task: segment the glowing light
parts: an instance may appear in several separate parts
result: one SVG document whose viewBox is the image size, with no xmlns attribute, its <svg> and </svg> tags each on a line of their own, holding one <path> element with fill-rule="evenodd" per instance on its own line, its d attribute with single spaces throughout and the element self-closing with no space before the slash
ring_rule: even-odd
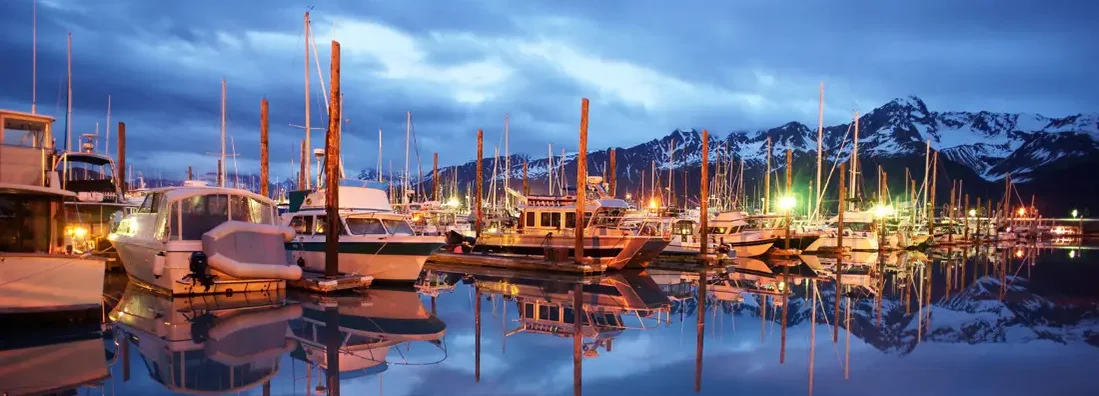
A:
<svg viewBox="0 0 1099 396">
<path fill-rule="evenodd" d="M 977 214 L 975 209 L 970 209 L 968 213 L 969 216 L 971 217 L 975 217 L 976 215 Z"/>
<path fill-rule="evenodd" d="M 88 234 L 88 230 L 86 228 L 82 227 L 77 227 L 72 230 L 74 236 L 78 238 L 82 238 Z"/>
<path fill-rule="evenodd" d="M 626 200 L 628 200 L 632 199 L 632 194 L 628 193 L 625 196 Z"/>
<path fill-rule="evenodd" d="M 657 207 L 658 207 L 656 202 L 655 199 L 650 199 L 649 204 L 649 208 L 652 209 L 657 209 Z"/>
<path fill-rule="evenodd" d="M 874 208 L 874 213 L 876 217 L 883 218 L 888 216 L 894 213 L 894 211 L 892 207 L 888 205 L 879 205 Z"/>
<path fill-rule="evenodd" d="M 1076 251 L 1074 250 L 1070 250 L 1068 254 L 1068 256 L 1071 260 L 1072 259 L 1076 258 Z"/>
<path fill-rule="evenodd" d="M 1023 258 L 1024 256 L 1024 251 L 1021 249 L 1019 249 L 1015 251 L 1015 257 L 1018 258 Z"/>
<path fill-rule="evenodd" d="M 494 233 L 498 232 L 498 231 L 497 227 L 491 227 L 486 231 L 489 233 Z"/>
<path fill-rule="evenodd" d="M 1078 210 L 1074 209 L 1073 209 L 1071 213 L 1072 217 L 1074 218 L 1078 217 L 1079 213 Z"/>
<path fill-rule="evenodd" d="M 446 205 L 452 207 L 456 207 L 460 205 L 460 203 L 457 197 L 451 197 L 446 203 Z"/>
<path fill-rule="evenodd" d="M 778 205 L 780 210 L 784 211 L 788 211 L 793 209 L 796 205 L 796 201 L 795 197 L 791 196 L 785 196 L 779 199 Z"/>
<path fill-rule="evenodd" d="M 1018 215 L 1021 216 L 1025 215 L 1026 211 L 1025 208 L 1020 207 L 1017 212 Z"/>
</svg>

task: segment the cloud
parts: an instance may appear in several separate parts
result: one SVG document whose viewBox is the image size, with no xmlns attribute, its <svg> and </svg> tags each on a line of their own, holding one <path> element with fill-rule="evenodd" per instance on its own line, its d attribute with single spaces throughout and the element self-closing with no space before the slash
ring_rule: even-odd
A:
<svg viewBox="0 0 1099 396">
<path fill-rule="evenodd" d="M 487 153 L 501 141 L 504 114 L 510 117 L 511 152 L 541 155 L 548 145 L 575 148 L 581 96 L 591 98 L 590 146 L 629 146 L 682 126 L 721 132 L 772 127 L 792 120 L 815 124 L 818 82 L 826 82 L 826 121 L 844 122 L 855 108 L 864 112 L 894 97 L 917 94 L 937 109 L 1040 112 L 1055 115 L 1092 111 L 1099 103 L 1087 87 L 1099 85 L 1099 78 L 1087 69 L 1097 56 L 1087 39 L 1099 33 L 1086 16 L 1097 10 L 1094 4 L 1041 4 L 1021 1 L 923 2 L 888 4 L 859 0 L 840 5 L 812 0 L 793 8 L 765 2 L 638 4 L 631 2 L 470 2 L 376 1 L 318 6 L 311 11 L 319 61 L 310 58 L 312 141 L 318 146 L 327 122 L 321 86 L 327 86 L 329 40 L 338 39 L 342 46 L 346 165 L 354 170 L 377 165 L 377 129 L 383 129 L 383 164 L 403 168 L 406 114 L 411 112 L 420 160 L 429 167 L 431 153 L 438 152 L 443 165 L 465 162 L 473 156 L 476 129 L 485 129 Z M 302 15 L 312 5 L 295 0 L 175 3 L 47 0 L 38 1 L 38 110 L 64 119 L 65 32 L 73 32 L 73 131 L 80 134 L 105 121 L 107 96 L 111 95 L 112 121 L 127 121 L 135 166 L 181 176 L 188 165 L 213 169 L 215 158 L 204 154 L 218 150 L 220 79 L 228 80 L 227 132 L 236 139 L 239 166 L 253 172 L 258 163 L 258 102 L 265 97 L 271 102 L 272 168 L 277 176 L 289 177 L 303 131 L 290 125 L 304 125 L 304 43 Z M 11 60 L 1 65 L 0 106 L 28 111 L 31 91 L 31 9 L 29 0 L 2 2 L 2 42 Z"/>
</svg>

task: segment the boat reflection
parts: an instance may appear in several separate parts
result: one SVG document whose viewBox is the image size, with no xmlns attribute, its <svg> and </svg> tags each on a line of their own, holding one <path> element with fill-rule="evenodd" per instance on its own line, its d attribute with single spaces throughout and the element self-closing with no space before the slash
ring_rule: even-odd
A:
<svg viewBox="0 0 1099 396">
<path fill-rule="evenodd" d="M 0 394 L 13 396 L 26 395 L 61 394 L 76 394 L 78 387 L 101 387 L 109 375 L 106 351 L 104 347 L 103 334 L 97 329 L 76 328 L 49 334 L 35 334 L 16 336 L 3 336 L 0 345 Z"/>
<path fill-rule="evenodd" d="M 302 308 L 297 305 L 286 305 L 283 291 L 240 293 L 228 295 L 171 298 L 132 283 L 127 286 L 117 306 L 110 312 L 109 317 L 113 322 L 123 365 L 123 381 L 129 380 L 129 348 L 136 348 L 146 366 L 150 377 L 174 393 L 199 394 L 241 392 L 267 382 L 278 373 L 280 357 L 298 347 L 298 342 L 287 336 L 290 321 L 302 317 Z"/>
</svg>

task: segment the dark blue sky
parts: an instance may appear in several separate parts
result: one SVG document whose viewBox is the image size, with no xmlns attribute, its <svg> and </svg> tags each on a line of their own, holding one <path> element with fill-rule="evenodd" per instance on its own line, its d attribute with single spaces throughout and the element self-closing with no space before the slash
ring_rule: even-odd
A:
<svg viewBox="0 0 1099 396">
<path fill-rule="evenodd" d="M 220 78 L 228 80 L 229 134 L 234 137 L 242 171 L 257 169 L 259 98 L 270 99 L 273 173 L 288 176 L 303 131 L 289 126 L 304 123 L 302 13 L 313 5 L 313 25 L 327 85 L 329 41 L 342 42 L 346 127 L 344 150 L 349 170 L 377 164 L 377 128 L 385 129 L 385 160 L 403 169 L 405 111 L 411 111 L 424 164 L 430 167 L 430 153 L 439 152 L 442 165 L 465 162 L 474 156 L 476 128 L 486 129 L 486 154 L 501 140 L 505 112 L 511 116 L 511 151 L 540 155 L 548 142 L 575 150 L 580 97 L 591 98 L 591 147 L 628 146 L 666 134 L 674 128 L 704 128 L 721 132 L 772 127 L 793 120 L 816 125 L 818 83 L 826 83 L 826 124 L 843 123 L 854 109 L 867 111 L 897 96 L 918 95 L 934 109 L 1033 112 L 1054 116 L 1096 111 L 1099 101 L 1092 91 L 1099 83 L 1093 70 L 1099 28 L 1091 21 L 1099 6 L 1081 1 L 810 1 L 786 2 L 760 1 L 407 1 L 195 0 L 183 2 L 82 0 L 39 0 L 38 5 L 38 111 L 64 118 L 64 97 L 59 95 L 65 68 L 65 32 L 73 32 L 74 134 L 90 132 L 105 122 L 108 95 L 112 96 L 112 121 L 127 121 L 132 161 L 140 168 L 180 178 L 188 165 L 212 171 L 216 159 L 204 153 L 218 151 Z M 4 55 L 0 106 L 29 112 L 32 94 L 32 0 L 0 1 Z M 324 112 L 316 69 L 312 69 L 314 126 L 324 126 Z M 324 132 L 316 131 L 313 140 L 319 144 Z"/>
</svg>

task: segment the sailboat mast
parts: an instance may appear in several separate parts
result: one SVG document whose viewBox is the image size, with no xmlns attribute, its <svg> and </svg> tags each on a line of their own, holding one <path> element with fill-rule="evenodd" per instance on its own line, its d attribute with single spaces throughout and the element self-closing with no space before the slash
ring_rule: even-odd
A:
<svg viewBox="0 0 1099 396">
<path fill-rule="evenodd" d="M 402 185 L 402 202 L 407 203 L 407 193 L 410 184 L 409 163 L 411 124 L 411 112 L 406 112 L 406 141 L 405 166 L 404 181 Z"/>
<path fill-rule="evenodd" d="M 106 127 L 105 125 L 106 132 L 104 153 L 109 155 L 110 134 L 111 126 L 110 120 L 111 108 L 111 95 L 108 95 L 108 103 L 106 121 Z"/>
<path fill-rule="evenodd" d="M 770 213 L 770 181 L 771 171 L 772 145 L 772 140 L 770 136 L 767 137 L 767 149 L 766 162 L 764 194 L 763 208 L 762 212 L 765 214 Z"/>
<path fill-rule="evenodd" d="M 505 124 L 504 128 L 505 136 L 504 142 L 505 148 L 504 152 L 505 158 L 505 175 L 504 183 L 505 193 L 504 197 L 505 201 L 505 208 L 510 210 L 510 195 L 507 191 L 510 185 L 510 165 L 509 142 L 509 115 L 505 113 Z"/>
<path fill-rule="evenodd" d="M 71 33 L 68 33 L 67 38 L 67 97 L 66 123 L 65 140 L 65 150 L 69 152 L 71 145 L 71 132 L 72 122 L 71 118 L 72 110 L 72 83 L 71 62 L 72 58 L 71 53 Z"/>
<path fill-rule="evenodd" d="M 921 188 L 922 192 L 922 196 L 923 204 L 922 206 L 925 218 L 927 216 L 928 206 L 928 186 L 930 171 L 931 152 L 930 145 L 931 141 L 929 138 L 927 141 L 925 156 L 925 167 L 924 178 L 923 183 Z"/>
<path fill-rule="evenodd" d="M 669 205 L 674 205 L 675 200 L 674 197 L 675 193 L 674 186 L 674 170 L 673 170 L 675 146 L 675 141 L 673 138 L 669 143 L 668 173 L 668 194 L 669 192 L 668 201 Z"/>
<path fill-rule="evenodd" d="M 377 174 L 377 179 L 379 183 L 382 182 L 382 170 L 383 166 L 382 157 L 382 130 L 383 129 L 379 128 L 378 133 L 378 163 L 376 172 Z"/>
<path fill-rule="evenodd" d="M 823 115 L 824 93 L 824 83 L 820 82 L 820 87 L 818 113 L 818 128 L 817 151 L 817 163 L 816 188 L 815 195 L 816 205 L 812 215 L 814 218 L 819 214 L 822 198 L 821 192 L 822 188 L 822 168 L 823 146 Z"/>
<path fill-rule="evenodd" d="M 554 156 L 552 148 L 552 144 L 548 144 L 548 156 L 547 171 L 548 187 L 547 194 L 553 195 L 554 180 L 553 179 L 553 164 Z"/>
<path fill-rule="evenodd" d="M 225 170 L 226 150 L 226 122 L 225 124 L 226 112 L 225 106 L 226 100 L 226 83 L 223 77 L 221 84 L 221 108 L 220 131 L 221 140 L 220 165 L 218 170 L 221 183 L 220 187 L 225 187 L 225 180 L 226 174 Z"/>
<path fill-rule="evenodd" d="M 305 39 L 304 60 L 305 103 L 305 139 L 306 155 L 310 154 L 312 149 L 310 135 L 311 135 L 310 102 L 309 54 L 310 28 L 310 23 L 309 12 L 304 13 L 304 35 Z M 312 169 L 312 162 L 306 159 L 304 162 L 306 172 L 304 176 L 305 184 L 304 189 L 311 189 Z"/>
<path fill-rule="evenodd" d="M 37 0 L 32 1 L 32 106 L 31 113 L 36 115 L 37 74 L 37 25 L 36 8 Z"/>
<path fill-rule="evenodd" d="M 855 111 L 854 118 L 854 132 L 853 149 L 851 159 L 851 168 L 849 198 L 854 199 L 857 195 L 856 190 L 858 190 L 858 183 L 856 177 L 858 173 L 858 149 L 859 115 L 858 111 Z M 857 209 L 852 205 L 851 210 Z"/>
</svg>

